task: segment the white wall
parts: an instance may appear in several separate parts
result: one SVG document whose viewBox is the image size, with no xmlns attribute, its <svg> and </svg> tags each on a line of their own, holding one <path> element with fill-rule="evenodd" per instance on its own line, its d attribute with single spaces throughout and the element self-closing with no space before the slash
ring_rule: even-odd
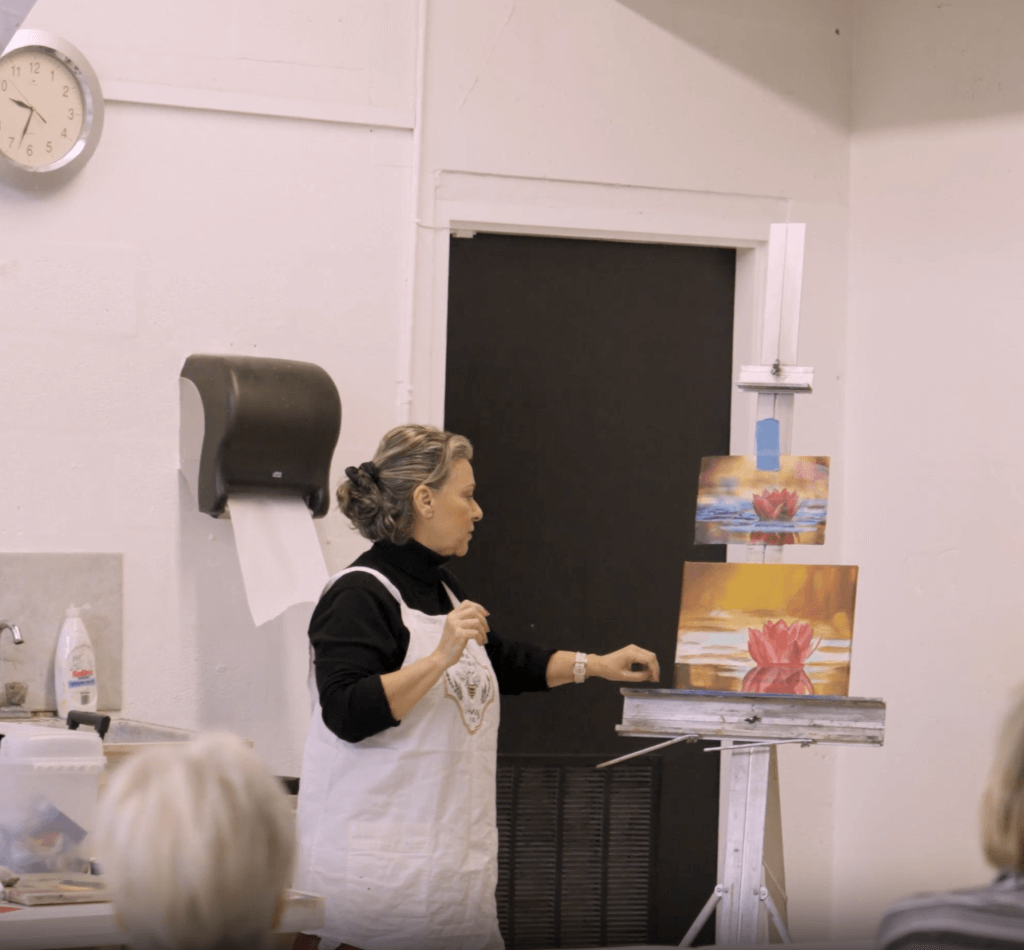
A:
<svg viewBox="0 0 1024 950">
<path fill-rule="evenodd" d="M 736 0 L 677 3 L 666 0 L 559 0 L 490 0 L 470 5 L 461 0 L 431 0 L 427 98 L 425 118 L 425 166 L 513 175 L 842 201 L 846 193 L 846 121 L 848 110 L 848 39 L 835 31 L 846 25 L 839 3 L 784 2 L 758 6 Z"/>
<path fill-rule="evenodd" d="M 64 190 L 39 196 L 0 186 L 0 325 L 4 339 L 3 496 L 0 541 L 5 551 L 119 551 L 125 553 L 124 715 L 138 720 L 194 727 L 224 726 L 256 740 L 256 748 L 278 772 L 296 775 L 307 718 L 305 618 L 300 610 L 256 630 L 247 612 L 230 523 L 199 514 L 177 471 L 178 375 L 186 356 L 197 351 L 305 359 L 323 365 L 341 390 L 344 420 L 332 483 L 350 460 L 368 457 L 381 432 L 396 422 L 399 363 L 395 342 L 404 299 L 411 144 L 410 130 L 258 114 L 301 110 L 293 100 L 268 104 L 268 76 L 282 80 L 307 75 L 309 54 L 347 11 L 356 14 L 362 33 L 316 63 L 335 116 L 362 117 L 376 105 L 367 56 L 392 61 L 389 112 L 412 111 L 415 68 L 415 4 L 403 3 L 404 29 L 382 32 L 368 4 L 305 3 L 284 37 L 273 4 L 190 3 L 192 31 L 174 28 L 183 4 L 99 2 L 86 5 L 40 0 L 25 25 L 62 34 L 91 58 L 103 84 L 128 86 L 143 100 L 147 82 L 164 82 L 163 97 L 203 104 L 202 74 L 232 86 L 236 113 L 109 101 L 103 138 L 89 166 Z M 363 545 L 335 511 L 317 525 L 330 568 L 344 566 Z M 172 60 L 186 65 L 168 77 L 146 72 Z M 259 13 L 239 32 L 236 16 L 244 5 Z M 351 78 L 362 68 L 365 80 L 354 93 Z M 295 87 L 281 83 L 279 99 Z"/>
<path fill-rule="evenodd" d="M 1017 43 L 1024 30 L 1024 10 L 1017 2 L 878 2 L 863 4 L 856 45 L 851 175 L 850 292 L 846 441 L 846 558 L 861 567 L 851 691 L 888 700 L 886 747 L 844 752 L 839 758 L 836 820 L 836 928 L 841 932 L 870 932 L 885 905 L 905 893 L 983 883 L 993 874 L 983 863 L 978 835 L 979 798 L 999 721 L 1014 687 L 1024 681 L 1021 644 L 1018 526 L 1022 521 L 1019 356 L 1024 348 L 1024 282 L 1018 256 L 1024 243 L 1024 193 L 1019 184 L 1024 135 L 1024 76 Z"/>
</svg>

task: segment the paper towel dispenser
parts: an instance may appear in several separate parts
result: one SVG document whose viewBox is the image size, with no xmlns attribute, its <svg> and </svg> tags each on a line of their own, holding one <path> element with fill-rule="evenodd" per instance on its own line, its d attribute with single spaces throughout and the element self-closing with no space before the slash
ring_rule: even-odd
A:
<svg viewBox="0 0 1024 950">
<path fill-rule="evenodd" d="M 341 424 L 341 402 L 332 378 L 319 366 L 305 362 L 272 358 L 195 354 L 186 359 L 180 377 L 181 417 L 180 440 L 181 468 L 198 499 L 199 510 L 216 517 L 224 513 L 229 495 L 260 493 L 301 496 L 316 518 L 324 516 L 329 508 L 329 471 Z"/>
</svg>

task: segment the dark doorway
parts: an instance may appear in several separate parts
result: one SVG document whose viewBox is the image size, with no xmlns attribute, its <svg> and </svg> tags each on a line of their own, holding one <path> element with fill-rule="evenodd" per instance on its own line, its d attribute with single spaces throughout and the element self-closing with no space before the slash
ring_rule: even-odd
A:
<svg viewBox="0 0 1024 950">
<path fill-rule="evenodd" d="M 479 234 L 451 240 L 445 415 L 446 428 L 469 436 L 475 447 L 474 467 L 484 516 L 468 556 L 452 566 L 474 598 L 489 608 L 496 632 L 564 649 L 604 653 L 634 641 L 658 652 L 663 687 L 671 687 L 683 562 L 687 560 L 724 560 L 725 548 L 693 545 L 697 480 L 701 456 L 729 454 L 735 252 L 731 249 Z M 648 939 L 661 944 L 678 943 L 716 885 L 719 756 L 703 753 L 701 745 L 679 745 L 660 754 Z M 623 739 L 614 732 L 623 708 L 618 686 L 598 680 L 537 695 L 503 698 L 499 749 L 504 761 L 525 757 L 615 756 L 653 743 L 654 739 Z M 697 942 L 712 942 L 711 922 Z"/>
</svg>

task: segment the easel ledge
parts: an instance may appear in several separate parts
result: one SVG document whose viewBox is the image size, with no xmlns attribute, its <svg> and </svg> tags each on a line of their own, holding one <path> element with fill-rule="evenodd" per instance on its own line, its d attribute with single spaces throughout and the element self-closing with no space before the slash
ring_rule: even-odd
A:
<svg viewBox="0 0 1024 950">
<path fill-rule="evenodd" d="M 840 696 L 799 696 L 672 689 L 642 689 L 623 687 L 624 704 L 621 724 L 615 726 L 618 734 L 640 737 L 695 735 L 702 739 L 725 739 L 802 740 L 819 744 L 867 744 L 881 746 L 884 740 L 885 704 L 883 700 Z"/>
</svg>

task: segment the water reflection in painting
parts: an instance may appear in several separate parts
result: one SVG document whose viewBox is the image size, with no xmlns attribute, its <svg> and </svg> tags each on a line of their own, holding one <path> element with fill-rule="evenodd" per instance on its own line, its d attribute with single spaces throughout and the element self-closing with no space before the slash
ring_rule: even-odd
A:
<svg viewBox="0 0 1024 950">
<path fill-rule="evenodd" d="M 702 458 L 697 504 L 695 542 L 699 544 L 823 544 L 827 517 L 829 457 L 780 456 L 778 471 L 758 471 L 755 457 L 741 456 Z"/>
<path fill-rule="evenodd" d="M 675 663 L 675 687 L 687 689 L 799 695 L 848 695 L 857 572 L 852 566 L 685 563 Z"/>
</svg>

